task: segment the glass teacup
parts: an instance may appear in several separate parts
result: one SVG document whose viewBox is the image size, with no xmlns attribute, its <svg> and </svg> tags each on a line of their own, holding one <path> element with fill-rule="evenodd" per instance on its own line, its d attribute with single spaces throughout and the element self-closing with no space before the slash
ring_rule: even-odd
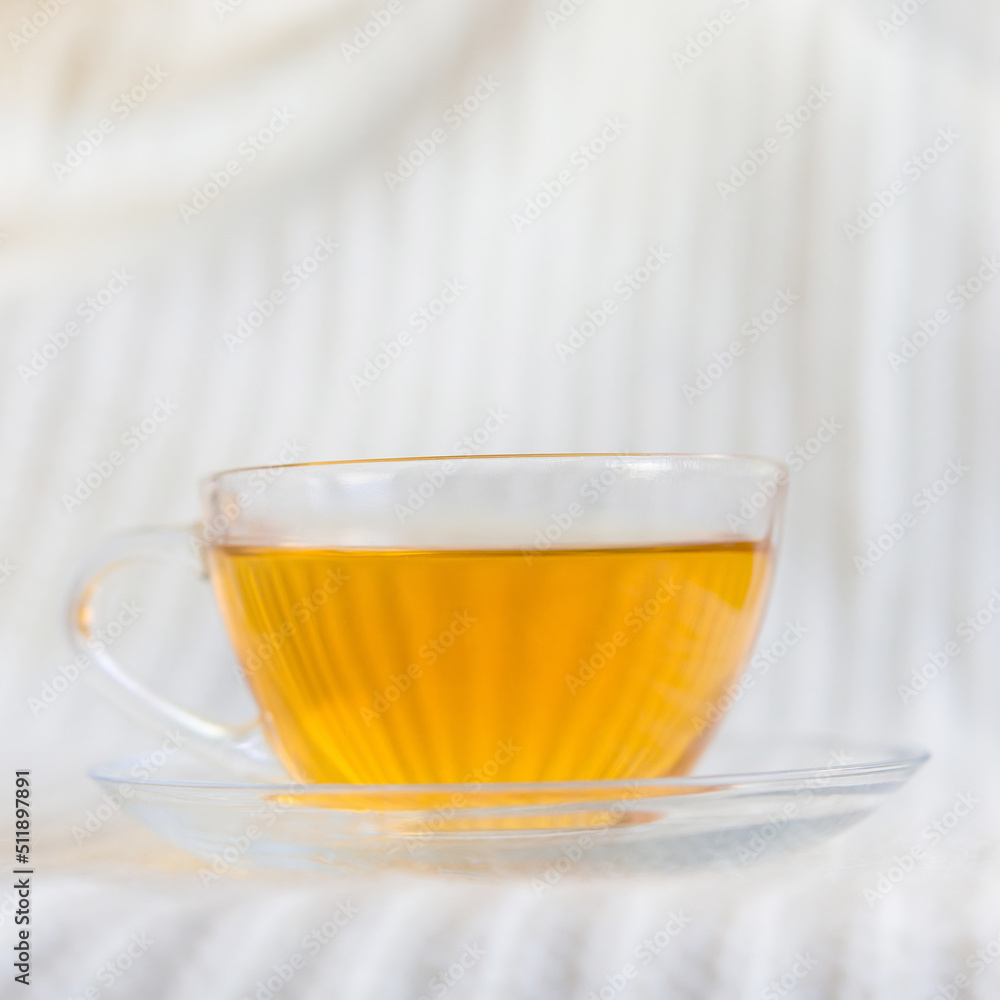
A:
<svg viewBox="0 0 1000 1000">
<path fill-rule="evenodd" d="M 281 466 L 220 472 L 204 484 L 204 522 L 193 530 L 143 532 L 117 541 L 78 590 L 73 618 L 75 635 L 143 717 L 183 729 L 195 746 L 251 773 L 267 772 L 261 732 L 291 775 L 304 782 L 391 783 L 510 782 L 643 778 L 685 773 L 720 719 L 719 700 L 748 658 L 770 587 L 787 476 L 779 464 L 760 458 L 674 455 L 554 455 L 402 459 Z M 93 638 L 91 604 L 103 577 L 124 561 L 151 556 L 187 557 L 207 568 L 230 639 L 261 714 L 251 727 L 230 727 L 196 716 L 160 698 L 126 674 Z"/>
</svg>

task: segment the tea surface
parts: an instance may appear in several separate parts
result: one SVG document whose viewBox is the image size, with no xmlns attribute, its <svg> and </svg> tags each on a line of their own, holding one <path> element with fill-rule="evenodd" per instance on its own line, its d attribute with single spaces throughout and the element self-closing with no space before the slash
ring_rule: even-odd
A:
<svg viewBox="0 0 1000 1000">
<path fill-rule="evenodd" d="M 268 736 L 291 772 L 300 780 L 371 783 L 556 780 L 649 777 L 685 771 L 713 727 L 706 715 L 742 667 L 758 626 L 770 571 L 770 552 L 763 546 L 744 542 L 645 548 L 448 551 L 261 548 L 218 545 L 209 551 L 211 574 L 229 633 L 261 709 Z"/>
</svg>

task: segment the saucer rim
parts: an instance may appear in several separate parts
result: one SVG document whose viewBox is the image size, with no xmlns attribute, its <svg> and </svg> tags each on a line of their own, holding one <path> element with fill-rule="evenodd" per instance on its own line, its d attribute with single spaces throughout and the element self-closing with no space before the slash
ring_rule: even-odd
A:
<svg viewBox="0 0 1000 1000">
<path fill-rule="evenodd" d="M 656 791 L 705 789 L 708 785 L 732 791 L 741 786 L 757 787 L 769 784 L 803 783 L 810 780 L 837 779 L 902 772 L 911 775 L 933 757 L 930 751 L 922 747 L 789 734 L 770 738 L 798 748 L 845 745 L 845 750 L 867 752 L 869 759 L 865 761 L 804 768 L 785 768 L 767 771 L 730 771 L 711 774 L 628 779 L 578 779 L 524 782 L 378 783 L 301 783 L 290 777 L 287 781 L 252 781 L 238 778 L 186 779 L 135 776 L 129 769 L 136 764 L 148 767 L 150 753 L 129 755 L 87 768 L 87 776 L 101 784 L 118 782 L 149 789 L 157 788 L 248 791 L 298 795 L 307 794 L 337 795 L 356 794 L 464 794 L 539 792 L 563 792 L 631 790 Z M 737 737 L 730 742 L 760 742 L 752 739 Z M 209 768 L 219 764 L 196 757 Z"/>
</svg>

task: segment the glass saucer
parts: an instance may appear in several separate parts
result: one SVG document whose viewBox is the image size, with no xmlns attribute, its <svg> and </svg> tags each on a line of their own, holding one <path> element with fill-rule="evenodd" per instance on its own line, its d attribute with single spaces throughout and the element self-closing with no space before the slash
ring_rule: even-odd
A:
<svg viewBox="0 0 1000 1000">
<path fill-rule="evenodd" d="M 551 881 L 567 875 L 624 875 L 745 864 L 818 843 L 866 817 L 914 774 L 929 755 L 919 750 L 857 744 L 852 741 L 787 737 L 717 742 L 690 776 L 631 780 L 435 785 L 302 785 L 292 782 L 264 784 L 239 781 L 215 766 L 177 754 L 161 763 L 156 756 L 128 758 L 95 768 L 89 773 L 107 792 L 119 794 L 125 808 L 166 840 L 203 858 L 214 872 L 258 868 L 357 874 L 390 869 L 486 876 L 514 875 Z"/>
</svg>

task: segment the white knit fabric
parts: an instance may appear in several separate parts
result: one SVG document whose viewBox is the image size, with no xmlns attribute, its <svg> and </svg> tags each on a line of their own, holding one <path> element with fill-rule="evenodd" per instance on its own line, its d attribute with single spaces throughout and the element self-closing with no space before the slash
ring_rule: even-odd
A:
<svg viewBox="0 0 1000 1000">
<path fill-rule="evenodd" d="M 440 995 L 443 971 L 474 949 L 476 959 L 448 997 L 689 997 L 918 998 L 951 984 L 963 998 L 1000 996 L 1000 965 L 974 957 L 1000 936 L 997 790 L 1000 623 L 957 629 L 1000 589 L 1000 340 L 1000 281 L 992 280 L 1000 248 L 1000 13 L 986 2 L 761 0 L 672 5 L 643 0 L 446 0 L 126 3 L 116 0 L 9 6 L 0 81 L 0 533 L 4 763 L 33 769 L 37 858 L 35 996 L 251 999 L 298 950 L 307 961 L 275 996 L 389 999 Z M 505 416 L 483 451 L 705 451 L 795 455 L 783 558 L 762 645 L 770 645 L 794 619 L 807 635 L 741 700 L 723 729 L 831 733 L 928 745 L 936 761 L 878 817 L 809 858 L 728 878 L 713 874 L 611 883 L 563 883 L 539 897 L 526 883 L 235 877 L 202 889 L 194 860 L 162 846 L 120 813 L 86 839 L 72 832 L 101 801 L 85 767 L 159 742 L 113 712 L 76 680 L 45 702 L 43 693 L 73 657 L 63 637 L 63 600 L 74 567 L 108 535 L 123 528 L 196 519 L 198 477 L 225 467 L 273 462 L 293 443 L 303 460 L 449 453 L 494 410 Z M 158 687 L 211 713 L 239 716 L 233 677 L 204 592 L 166 588 L 119 650 L 141 652 Z M 977 804 L 883 899 L 867 894 L 964 792 Z M 366 366 L 449 281 L 465 291 L 373 381 Z M 621 993 L 616 975 L 672 916 L 685 926 Z M 67 500 L 78 480 L 120 446 L 127 460 L 82 503 Z M 336 916 L 338 902 L 359 911 L 315 956 L 302 937 Z M 559 349 L 608 298 L 618 309 L 578 350 Z M 951 640 L 960 653 L 918 692 L 912 675 Z M 338 247 L 294 288 L 282 275 L 304 263 L 321 239 Z M 136 449 L 122 439 L 158 406 L 172 411 Z M 275 288 L 286 296 L 259 328 L 242 323 Z M 110 984 L 98 969 L 124 955 L 133 934 L 138 958 Z M 420 144 L 432 151 L 410 177 L 386 177 Z M 670 259 L 642 283 L 634 276 L 654 250 Z M 765 312 L 780 292 L 795 301 L 771 326 Z M 0 996 L 20 995 L 5 972 Z"/>
</svg>

